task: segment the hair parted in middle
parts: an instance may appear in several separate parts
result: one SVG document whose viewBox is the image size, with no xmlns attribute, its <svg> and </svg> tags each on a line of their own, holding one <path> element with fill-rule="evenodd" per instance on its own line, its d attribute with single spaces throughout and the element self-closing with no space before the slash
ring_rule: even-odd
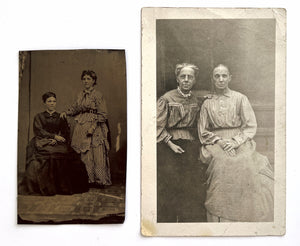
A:
<svg viewBox="0 0 300 246">
<path fill-rule="evenodd" d="M 197 77 L 199 73 L 199 69 L 196 65 L 188 63 L 180 63 L 182 64 L 177 64 L 175 69 L 175 73 L 176 77 L 177 77 L 182 69 L 186 67 L 193 69 L 195 74 L 195 77 Z"/>
<path fill-rule="evenodd" d="M 227 65 L 225 65 L 221 63 L 215 66 L 214 67 L 212 70 L 211 75 L 211 77 L 214 72 L 216 68 L 222 67 L 226 68 L 229 74 L 230 75 L 231 75 L 230 71 Z"/>
<path fill-rule="evenodd" d="M 81 81 L 85 75 L 89 75 L 95 82 L 94 81 L 94 85 L 96 85 L 97 77 L 96 73 L 94 71 L 90 70 L 83 70 L 82 74 L 81 75 Z"/>
<path fill-rule="evenodd" d="M 56 99 L 56 94 L 52 92 L 47 92 L 43 94 L 42 97 L 43 102 L 45 103 L 48 98 L 53 97 Z"/>
</svg>

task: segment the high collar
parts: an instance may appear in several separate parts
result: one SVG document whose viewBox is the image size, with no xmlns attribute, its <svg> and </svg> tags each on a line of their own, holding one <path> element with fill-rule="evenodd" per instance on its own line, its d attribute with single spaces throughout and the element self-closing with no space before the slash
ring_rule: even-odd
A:
<svg viewBox="0 0 300 246">
<path fill-rule="evenodd" d="M 190 89 L 189 93 L 186 94 L 181 91 L 179 87 L 177 87 L 177 90 L 180 95 L 185 98 L 189 98 L 192 96 L 192 92 Z"/>
<path fill-rule="evenodd" d="M 213 95 L 218 96 L 223 96 L 221 95 L 228 97 L 232 96 L 231 95 L 231 91 L 228 87 L 226 90 L 224 90 L 222 94 L 217 94 L 214 90 Z"/>
<path fill-rule="evenodd" d="M 54 110 L 51 114 L 47 109 L 45 112 L 44 110 L 44 115 L 48 118 L 53 117 L 55 117 L 59 114 L 55 111 Z"/>
<path fill-rule="evenodd" d="M 85 94 L 90 94 L 94 89 L 94 87 L 92 87 L 88 89 L 84 89 L 83 92 Z"/>
<path fill-rule="evenodd" d="M 56 111 L 55 110 L 51 112 L 50 113 L 47 109 L 46 111 L 51 117 Z"/>
</svg>

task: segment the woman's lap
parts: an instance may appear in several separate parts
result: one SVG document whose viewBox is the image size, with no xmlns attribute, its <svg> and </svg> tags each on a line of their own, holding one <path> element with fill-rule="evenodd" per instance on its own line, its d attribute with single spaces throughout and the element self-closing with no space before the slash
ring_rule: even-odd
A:
<svg viewBox="0 0 300 246">
<path fill-rule="evenodd" d="M 45 155 L 38 153 L 35 155 L 31 156 L 26 165 L 25 175 L 19 187 L 19 194 L 39 194 L 43 195 L 66 194 L 80 193 L 88 190 L 87 177 L 86 171 L 84 165 L 81 161 L 79 156 L 74 152 L 70 151 L 68 154 L 50 155 L 49 154 Z"/>
<path fill-rule="evenodd" d="M 165 143 L 158 144 L 157 149 L 157 215 L 158 222 L 184 222 L 205 221 L 206 217 L 204 208 L 205 190 L 204 184 L 205 180 L 204 173 L 205 173 L 204 166 L 199 163 L 197 159 L 197 155 L 199 151 L 199 144 L 195 141 L 180 141 L 173 141 L 185 150 L 185 154 L 175 154 Z"/>
<path fill-rule="evenodd" d="M 207 172 L 207 180 L 208 184 L 207 195 L 205 206 L 210 213 L 216 216 L 231 220 L 240 221 L 268 221 L 272 220 L 273 212 L 273 181 L 272 172 L 266 158 L 255 151 L 255 146 L 251 142 L 245 144 L 237 151 L 237 155 L 233 157 L 228 156 L 218 145 L 214 145 L 208 146 L 207 150 L 211 153 L 211 160 Z"/>
</svg>

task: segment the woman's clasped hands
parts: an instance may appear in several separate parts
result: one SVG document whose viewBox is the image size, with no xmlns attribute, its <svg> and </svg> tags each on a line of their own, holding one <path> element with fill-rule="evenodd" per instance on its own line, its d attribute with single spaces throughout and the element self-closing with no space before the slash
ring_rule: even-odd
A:
<svg viewBox="0 0 300 246">
<path fill-rule="evenodd" d="M 50 139 L 49 145 L 53 146 L 57 144 L 57 142 L 61 142 L 62 143 L 66 142 L 66 139 L 63 137 L 59 135 L 55 135 L 54 139 Z"/>
<path fill-rule="evenodd" d="M 57 142 L 62 142 L 62 143 L 66 142 L 66 139 L 63 137 L 59 135 L 55 135 L 54 139 L 53 140 Z"/>
</svg>

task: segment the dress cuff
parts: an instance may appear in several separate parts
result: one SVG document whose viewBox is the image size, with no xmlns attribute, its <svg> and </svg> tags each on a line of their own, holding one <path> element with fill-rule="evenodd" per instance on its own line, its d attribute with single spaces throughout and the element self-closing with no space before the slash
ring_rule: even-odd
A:
<svg viewBox="0 0 300 246">
<path fill-rule="evenodd" d="M 239 134 L 234 137 L 232 139 L 237 142 L 238 146 L 239 146 L 244 143 L 247 139 L 248 138 L 243 135 L 243 134 Z"/>
<path fill-rule="evenodd" d="M 166 144 L 171 140 L 172 136 L 170 135 L 168 135 L 164 140 L 164 141 Z"/>
<path fill-rule="evenodd" d="M 216 144 L 218 141 L 222 139 L 221 137 L 217 136 L 215 136 L 214 141 L 213 139 L 212 144 Z"/>
</svg>

